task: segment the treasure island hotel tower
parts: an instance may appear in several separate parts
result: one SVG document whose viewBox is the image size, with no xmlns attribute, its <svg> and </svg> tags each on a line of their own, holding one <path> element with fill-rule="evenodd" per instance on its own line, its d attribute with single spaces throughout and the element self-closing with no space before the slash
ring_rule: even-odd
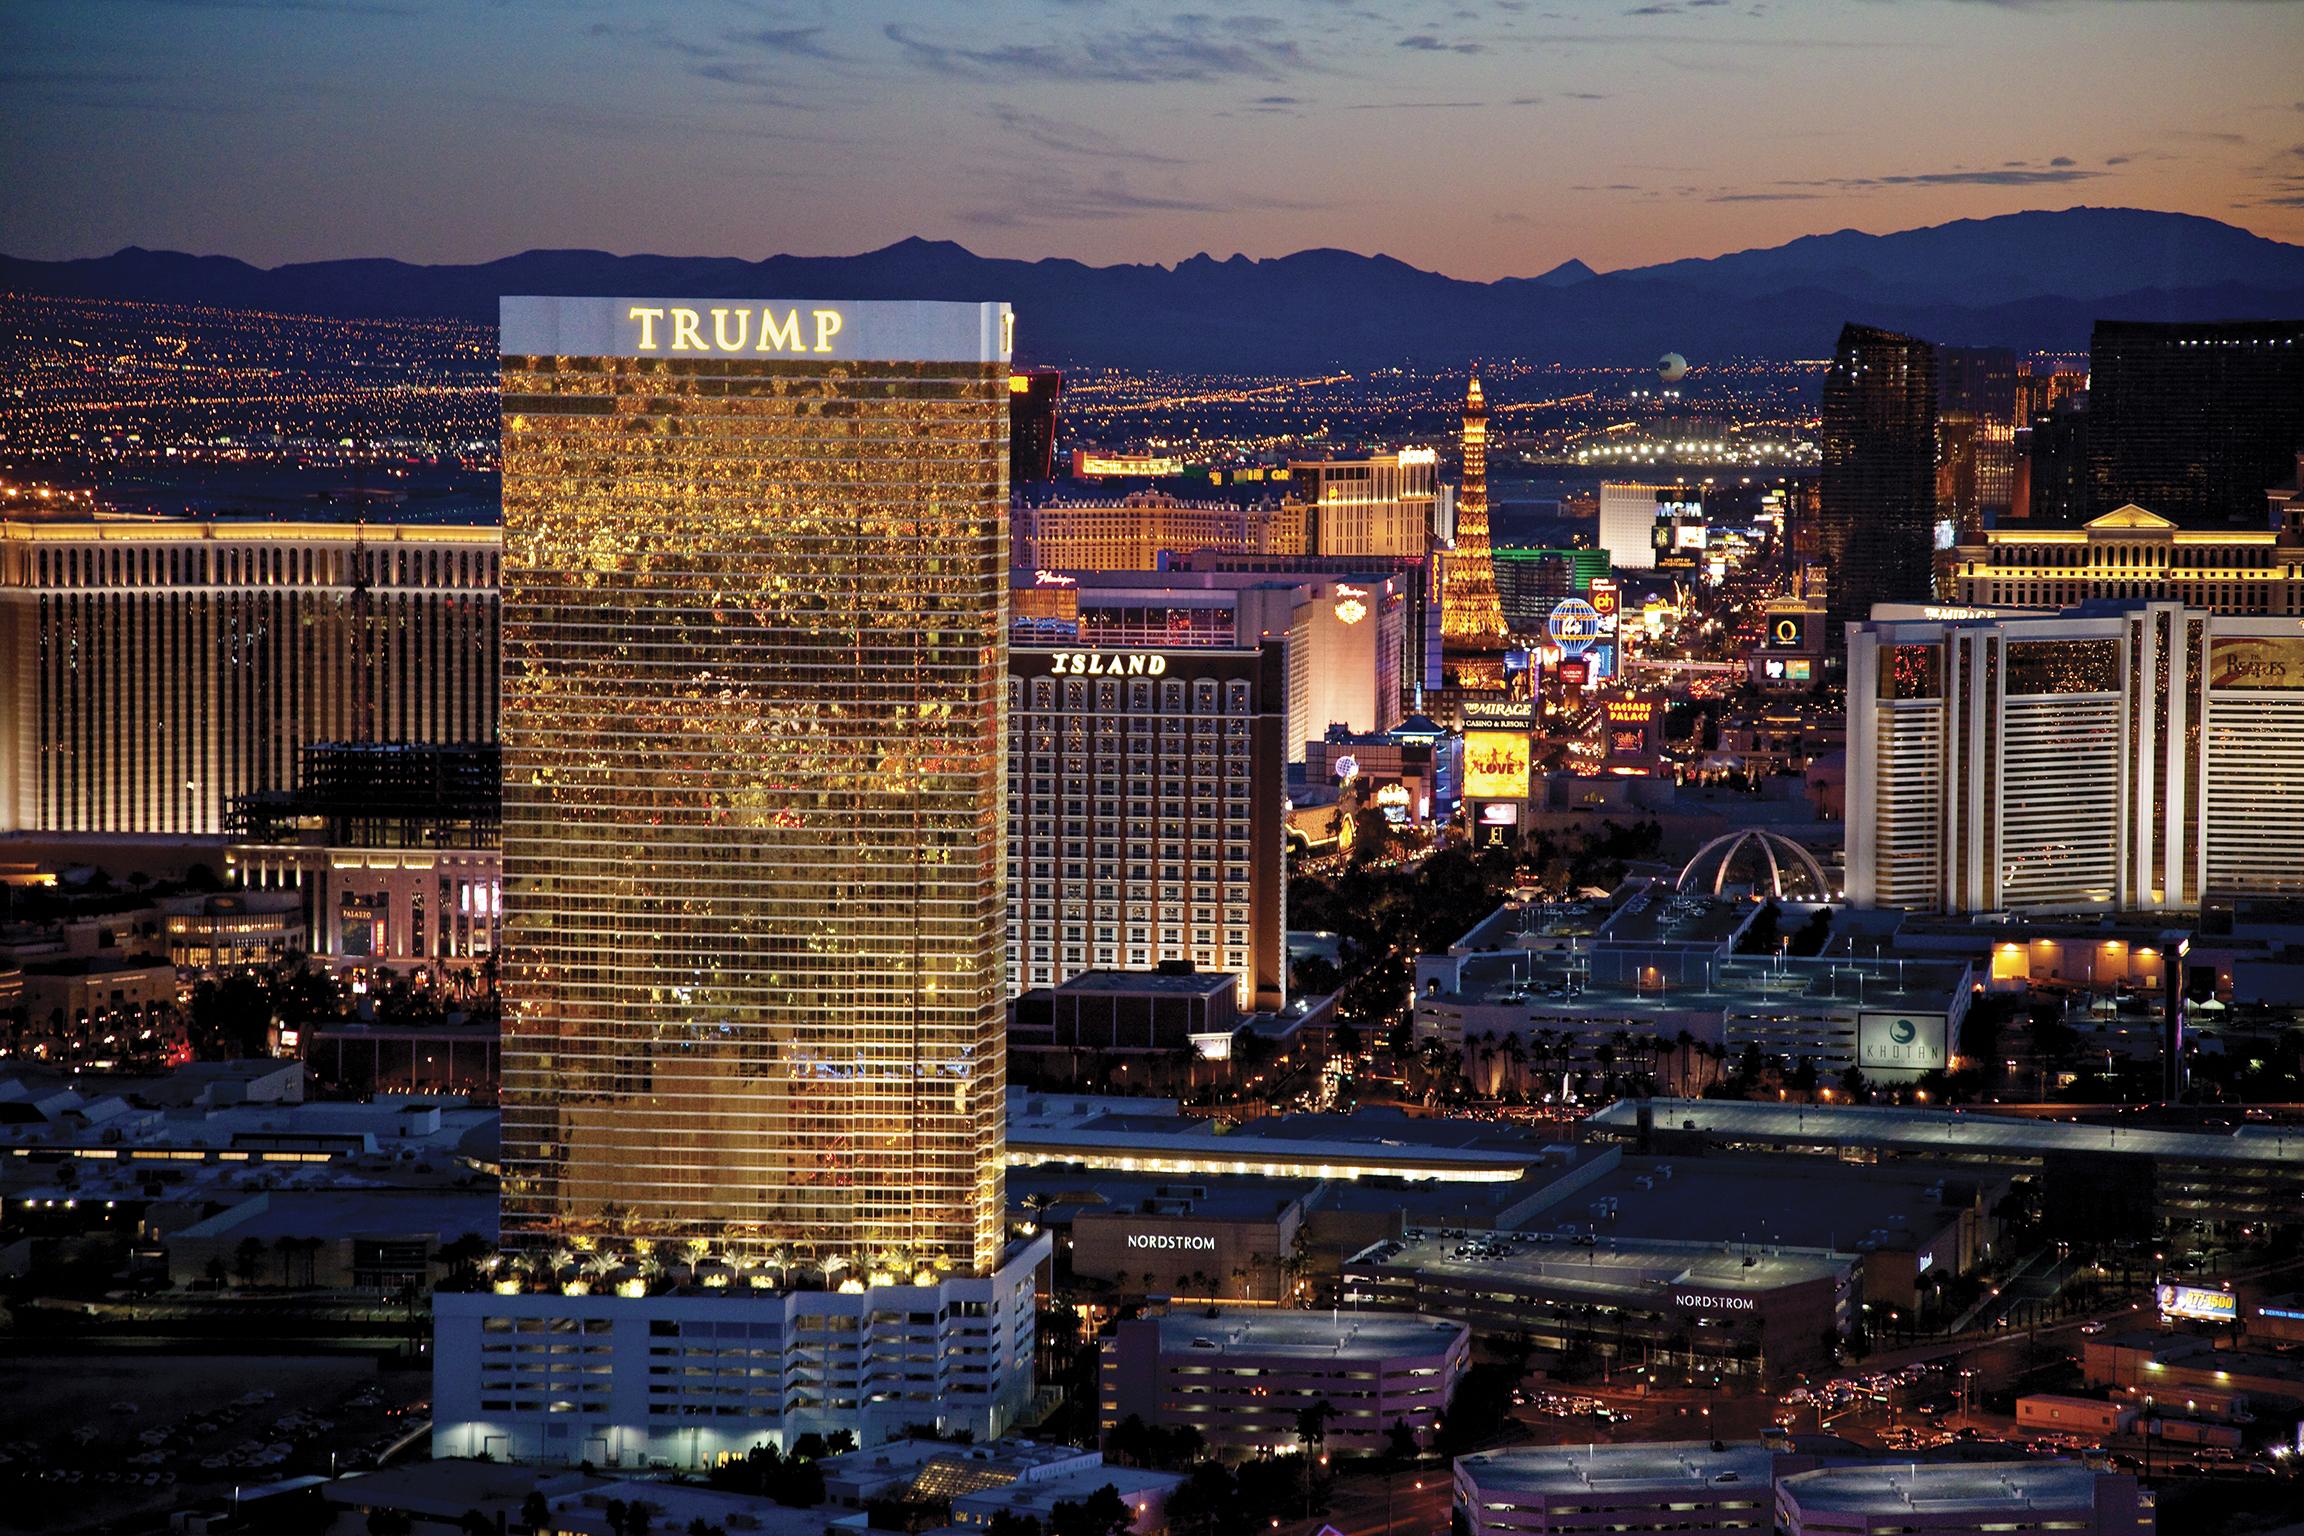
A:
<svg viewBox="0 0 2304 1536">
<path fill-rule="evenodd" d="M 997 1435 L 1031 1394 L 1033 1276 L 1048 1240 L 1007 1244 L 1003 1219 L 1005 679 L 1009 310 L 995 304 L 509 298 L 503 301 L 505 971 L 502 1246 L 475 1289 L 439 1298 L 435 1454 L 538 1461 L 697 1466 L 810 1431 L 851 1430 L 868 1444 L 919 1422 Z"/>
</svg>

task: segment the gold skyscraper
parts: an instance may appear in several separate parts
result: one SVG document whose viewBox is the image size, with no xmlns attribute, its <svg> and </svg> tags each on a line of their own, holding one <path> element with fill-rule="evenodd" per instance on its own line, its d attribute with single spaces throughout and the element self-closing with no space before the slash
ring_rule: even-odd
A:
<svg viewBox="0 0 2304 1536">
<path fill-rule="evenodd" d="M 508 299 L 503 302 L 504 668 L 503 1238 L 510 1247 L 701 1245 L 738 1263 L 765 1261 L 854 1278 L 989 1272 L 1002 1244 L 1008 310 L 997 304 Z"/>
<path fill-rule="evenodd" d="M 1442 600 L 1443 674 L 1448 688 L 1475 691 L 1500 690 L 1505 687 L 1503 659 L 1507 632 L 1495 579 L 1486 479 L 1486 407 L 1477 374 L 1470 381 L 1464 410 L 1462 438 L 1462 475 L 1457 504 L 1454 548 L 1442 557 Z"/>
</svg>

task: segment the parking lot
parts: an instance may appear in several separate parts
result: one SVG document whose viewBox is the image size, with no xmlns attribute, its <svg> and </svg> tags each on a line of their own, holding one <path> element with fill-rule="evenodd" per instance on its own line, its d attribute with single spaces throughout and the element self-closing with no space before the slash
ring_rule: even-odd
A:
<svg viewBox="0 0 2304 1536">
<path fill-rule="evenodd" d="M 421 1417 L 430 1382 L 426 1371 L 382 1372 L 369 1357 L 311 1358 L 140 1354 L 11 1358 L 0 1362 L 0 1528 L 49 1532 L 87 1530 L 283 1477 L 363 1466 Z"/>
</svg>

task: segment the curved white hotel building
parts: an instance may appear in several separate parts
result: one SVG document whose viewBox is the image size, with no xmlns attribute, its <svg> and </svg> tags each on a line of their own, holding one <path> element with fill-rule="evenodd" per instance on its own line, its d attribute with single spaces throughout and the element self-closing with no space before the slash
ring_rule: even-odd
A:
<svg viewBox="0 0 2304 1536">
<path fill-rule="evenodd" d="M 2304 892 L 2304 623 L 2293 617 L 2219 614 L 2173 601 L 2093 600 L 2056 612 L 1880 605 L 1871 620 L 1849 625 L 1848 897 L 1855 903 L 1951 913 L 2189 910 L 2206 898 Z"/>
</svg>

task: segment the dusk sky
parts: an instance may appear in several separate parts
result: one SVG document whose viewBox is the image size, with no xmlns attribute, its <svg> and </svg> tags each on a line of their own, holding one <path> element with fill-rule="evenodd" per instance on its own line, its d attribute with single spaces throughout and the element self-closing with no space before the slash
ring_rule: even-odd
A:
<svg viewBox="0 0 2304 1536">
<path fill-rule="evenodd" d="M 374 255 L 467 262 L 543 246 L 749 257 L 857 252 L 917 233 L 1003 256 L 1141 262 L 1337 245 L 1471 278 L 1537 273 L 1573 255 L 1603 269 L 1751 247 L 1840 226 L 1882 231 L 2030 208 L 2111 204 L 2208 214 L 2287 241 L 2304 237 L 2304 6 L 2275 0 L 1509 0 L 1403 5 L 1361 0 L 974 0 L 970 3 L 517 0 L 5 0 L 0 23 L 0 252 L 34 257 L 92 256 L 130 243 L 275 261 Z"/>
</svg>

